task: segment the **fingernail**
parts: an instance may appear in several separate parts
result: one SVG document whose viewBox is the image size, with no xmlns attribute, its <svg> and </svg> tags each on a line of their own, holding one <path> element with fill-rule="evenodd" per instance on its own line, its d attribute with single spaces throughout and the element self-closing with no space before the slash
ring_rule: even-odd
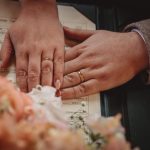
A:
<svg viewBox="0 0 150 150">
<path fill-rule="evenodd" d="M 55 85 L 55 87 L 58 91 L 60 89 L 61 85 L 61 84 L 60 80 L 56 80 Z"/>
<path fill-rule="evenodd" d="M 58 90 L 56 92 L 56 97 L 61 97 L 61 92 L 62 91 Z"/>
</svg>

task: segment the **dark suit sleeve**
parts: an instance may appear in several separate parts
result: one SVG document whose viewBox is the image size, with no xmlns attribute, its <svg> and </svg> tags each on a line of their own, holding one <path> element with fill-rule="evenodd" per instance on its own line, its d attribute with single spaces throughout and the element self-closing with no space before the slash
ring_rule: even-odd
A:
<svg viewBox="0 0 150 150">
<path fill-rule="evenodd" d="M 124 31 L 125 31 L 127 32 L 133 30 L 131 29 L 136 29 L 141 32 L 144 38 L 147 50 L 149 57 L 149 69 L 147 70 L 148 76 L 148 80 L 147 78 L 149 85 L 150 83 L 150 19 L 148 19 L 146 20 L 141 21 L 134 23 L 133 23 L 125 27 Z"/>
</svg>

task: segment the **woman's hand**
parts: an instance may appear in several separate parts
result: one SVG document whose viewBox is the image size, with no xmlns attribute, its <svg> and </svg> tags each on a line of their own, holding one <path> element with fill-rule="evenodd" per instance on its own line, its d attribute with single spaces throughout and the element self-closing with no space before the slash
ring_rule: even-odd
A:
<svg viewBox="0 0 150 150">
<path fill-rule="evenodd" d="M 64 58 L 64 36 L 62 27 L 58 19 L 57 10 L 55 0 L 37 0 L 39 1 L 31 0 L 21 0 L 22 7 L 21 12 L 17 20 L 10 28 L 7 34 L 6 34 L 1 53 L 3 62 L 1 66 L 2 68 L 6 68 L 12 56 L 13 47 L 15 51 L 16 61 L 16 68 L 17 82 L 22 91 L 26 92 L 29 91 L 38 84 L 45 85 L 50 85 L 54 84 L 54 85 L 58 90 L 63 80 Z"/>
<path fill-rule="evenodd" d="M 131 79 L 139 72 L 144 69 L 148 68 L 148 57 L 144 42 L 142 38 L 138 34 L 134 32 L 124 33 L 118 33 L 107 31 L 102 30 L 98 31 L 93 31 L 75 30 L 67 28 L 64 29 L 66 36 L 74 40 L 83 41 L 82 43 L 73 47 L 66 51 L 65 58 L 65 63 L 64 80 L 62 88 L 62 98 L 65 99 L 75 98 L 84 96 L 115 87 L 120 85 L 126 82 Z"/>
</svg>

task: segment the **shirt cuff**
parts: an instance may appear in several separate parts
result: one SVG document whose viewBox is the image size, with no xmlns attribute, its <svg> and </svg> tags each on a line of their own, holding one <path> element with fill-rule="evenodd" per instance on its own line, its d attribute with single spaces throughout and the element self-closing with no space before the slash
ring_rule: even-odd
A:
<svg viewBox="0 0 150 150">
<path fill-rule="evenodd" d="M 146 45 L 146 42 L 144 38 L 143 33 L 137 29 L 133 29 L 130 31 L 138 33 L 141 37 L 145 43 Z"/>
<path fill-rule="evenodd" d="M 143 80 L 144 82 L 149 84 L 150 82 L 150 70 L 148 68 L 146 71 L 148 75 L 149 76 L 145 75 L 143 76 Z M 139 30 L 135 28 L 136 29 L 132 29 L 131 32 L 135 32 L 138 33 L 143 40 L 146 45 L 146 42 L 142 32 Z"/>
</svg>

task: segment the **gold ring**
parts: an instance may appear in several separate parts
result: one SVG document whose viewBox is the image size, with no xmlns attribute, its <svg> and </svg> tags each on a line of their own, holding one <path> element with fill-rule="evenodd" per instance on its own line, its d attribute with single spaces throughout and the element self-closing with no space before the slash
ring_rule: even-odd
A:
<svg viewBox="0 0 150 150">
<path fill-rule="evenodd" d="M 47 57 L 45 58 L 43 58 L 42 61 L 47 61 L 45 60 L 49 61 L 52 61 L 52 59 Z"/>
<path fill-rule="evenodd" d="M 19 73 L 16 75 L 24 77 L 27 76 L 27 72 L 25 70 L 21 70 L 17 72 Z"/>
<path fill-rule="evenodd" d="M 82 83 L 83 81 L 84 83 L 85 79 L 82 73 L 80 72 L 82 71 L 78 71 L 78 74 Z"/>
</svg>

